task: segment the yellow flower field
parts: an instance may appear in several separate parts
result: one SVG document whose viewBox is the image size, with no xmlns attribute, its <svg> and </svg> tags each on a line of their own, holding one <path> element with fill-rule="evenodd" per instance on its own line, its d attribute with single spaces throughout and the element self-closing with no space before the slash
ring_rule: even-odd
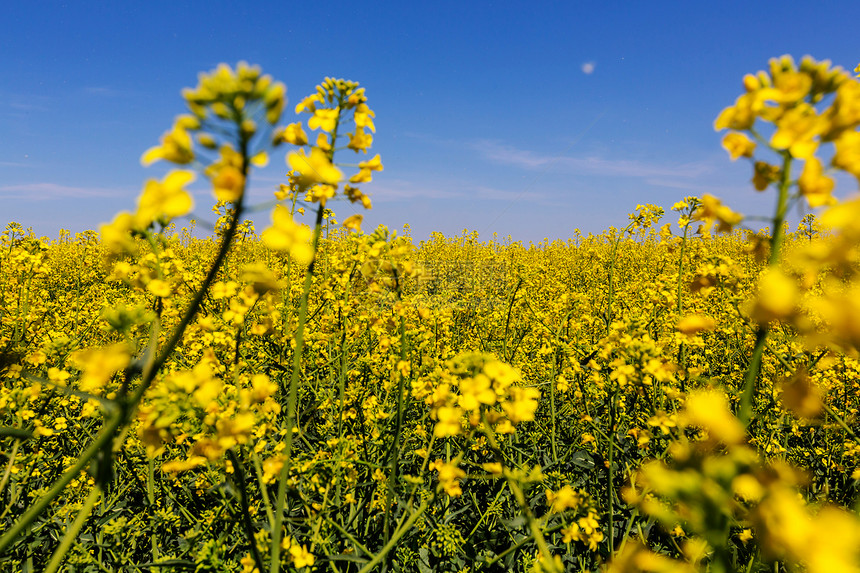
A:
<svg viewBox="0 0 860 573">
<path fill-rule="evenodd" d="M 715 118 L 730 160 L 750 161 L 751 188 L 774 194 L 774 210 L 762 231 L 716 196 L 678 198 L 671 224 L 659 205 L 634 205 L 628 220 L 602 233 L 534 245 L 478 238 L 477 232 L 419 241 L 384 227 L 362 231 L 360 214 L 336 221 L 343 200 L 369 210 L 372 199 L 359 188 L 384 167 L 371 152 L 376 117 L 360 84 L 328 77 L 293 110 L 308 121 L 284 121 L 285 87 L 252 65 L 220 66 L 183 93 L 188 108 L 141 161 L 173 163 L 178 169 L 145 183 L 137 205 L 95 231 L 49 240 L 9 223 L 0 241 L 0 571 L 186 571 L 205 572 L 350 571 L 859 571 L 860 521 L 856 509 L 860 467 L 860 199 L 835 200 L 834 172 L 860 177 L 860 81 L 826 62 L 782 58 L 744 80 L 745 92 Z M 245 193 L 255 167 L 277 159 L 291 171 L 254 227 Z M 196 177 L 210 182 L 217 223 L 205 239 L 181 219 L 194 208 L 187 185 Z M 824 208 L 790 229 L 786 214 L 797 205 Z"/>
</svg>

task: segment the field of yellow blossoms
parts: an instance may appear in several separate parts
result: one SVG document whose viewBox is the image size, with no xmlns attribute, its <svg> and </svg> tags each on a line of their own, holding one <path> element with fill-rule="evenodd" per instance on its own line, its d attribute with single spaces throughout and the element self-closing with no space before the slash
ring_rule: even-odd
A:
<svg viewBox="0 0 860 573">
<path fill-rule="evenodd" d="M 452 571 L 714 571 L 860 571 L 860 417 L 860 199 L 834 199 L 834 172 L 860 177 L 860 83 L 852 74 L 823 62 L 782 58 L 743 80 L 743 94 L 715 117 L 731 160 L 750 161 L 751 187 L 774 197 L 767 228 L 759 230 L 715 196 L 682 198 L 668 224 L 662 207 L 645 205 L 604 233 L 526 246 L 512 241 L 479 241 L 476 232 L 415 242 L 407 232 L 362 231 L 360 214 L 339 222 L 335 213 L 345 200 L 369 210 L 372 200 L 358 188 L 384 168 L 380 156 L 371 154 L 375 115 L 358 83 L 328 78 L 294 109 L 304 122 L 284 123 L 285 87 L 253 66 L 220 66 L 183 93 L 188 109 L 141 160 L 176 165 L 164 178 L 146 181 L 136 206 L 95 231 L 42 240 L 11 222 L 0 237 L 0 571 L 104 572 Z M 267 206 L 246 205 L 245 191 L 254 169 L 276 157 L 290 172 Z M 195 206 L 185 187 L 198 177 L 212 185 L 217 222 L 204 239 L 185 218 Z M 810 212 L 795 229 L 785 222 L 791 209 Z M 268 210 L 254 225 L 245 219 L 251 207 Z"/>
</svg>

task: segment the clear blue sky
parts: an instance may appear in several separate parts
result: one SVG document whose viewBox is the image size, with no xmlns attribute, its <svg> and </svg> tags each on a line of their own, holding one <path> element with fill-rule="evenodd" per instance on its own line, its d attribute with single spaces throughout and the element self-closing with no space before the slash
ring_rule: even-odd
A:
<svg viewBox="0 0 860 573">
<path fill-rule="evenodd" d="M 596 233 L 611 225 L 622 226 L 637 203 L 655 203 L 667 208 L 685 195 L 716 194 L 744 213 L 770 214 L 773 197 L 755 193 L 749 184 L 750 164 L 729 161 L 712 126 L 715 116 L 740 94 L 742 75 L 765 68 L 769 58 L 785 54 L 828 59 L 850 70 L 860 61 L 860 2 L 745 1 L 599 2 L 274 2 L 81 0 L 66 2 L 32 0 L 6 3 L 0 22 L 0 224 L 13 220 L 54 238 L 61 227 L 77 232 L 94 227 L 133 205 L 145 179 L 162 175 L 163 167 L 143 168 L 138 159 L 184 110 L 180 89 L 197 84 L 197 73 L 223 62 L 249 61 L 287 85 L 290 102 L 284 120 L 294 121 L 293 106 L 327 75 L 360 81 L 377 116 L 373 153 L 380 152 L 386 169 L 365 186 L 375 205 L 364 221 L 366 231 L 381 223 L 397 229 L 408 223 L 419 240 L 434 231 L 457 235 L 465 228 L 526 241 L 570 237 L 574 228 Z M 279 154 L 252 182 L 252 200 L 267 201 L 288 170 Z M 196 215 L 211 220 L 209 191 L 196 183 Z M 341 220 L 354 211 L 348 203 L 332 204 Z M 842 179 L 837 193 L 844 195 L 856 190 L 856 182 Z M 258 232 L 267 225 L 267 215 L 255 218 Z"/>
</svg>

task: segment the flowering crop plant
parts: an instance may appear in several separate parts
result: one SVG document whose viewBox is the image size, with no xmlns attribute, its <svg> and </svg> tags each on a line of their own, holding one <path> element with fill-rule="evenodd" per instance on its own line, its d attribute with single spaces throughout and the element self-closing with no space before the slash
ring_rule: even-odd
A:
<svg viewBox="0 0 860 573">
<path fill-rule="evenodd" d="M 512 240 L 479 242 L 476 232 L 419 241 L 385 227 L 363 232 L 360 209 L 371 209 L 371 198 L 360 188 L 384 167 L 370 151 L 376 127 L 365 89 L 355 82 L 328 77 L 293 109 L 302 121 L 283 122 L 287 88 L 249 64 L 220 65 L 182 93 L 188 108 L 140 161 L 172 165 L 166 176 L 146 181 L 135 208 L 92 231 L 47 240 L 10 222 L 0 241 L 0 571 L 176 571 L 257 573 L 287 571 L 616 571 L 860 571 L 860 359 L 860 198 L 836 199 L 836 172 L 860 178 L 860 81 L 828 62 L 783 57 L 743 79 L 743 94 L 714 121 L 731 160 L 749 160 L 754 190 L 775 194 L 768 229 L 745 227 L 748 219 L 714 196 L 684 197 L 672 206 L 680 222 L 661 224 L 663 207 L 638 204 L 624 227 L 526 247 Z M 247 191 L 253 172 L 278 156 L 286 176 L 269 204 L 249 205 Z M 209 183 L 216 220 L 207 238 L 197 237 L 189 185 L 198 177 Z M 793 206 L 808 213 L 794 231 L 785 222 Z M 263 211 L 269 221 L 259 235 L 247 214 Z M 339 224 L 334 207 L 356 211 Z"/>
</svg>

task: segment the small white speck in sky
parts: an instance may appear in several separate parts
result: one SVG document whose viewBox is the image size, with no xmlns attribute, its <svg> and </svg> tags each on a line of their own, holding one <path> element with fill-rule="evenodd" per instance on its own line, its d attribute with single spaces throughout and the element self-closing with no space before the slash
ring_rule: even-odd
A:
<svg viewBox="0 0 860 573">
<path fill-rule="evenodd" d="M 589 75 L 594 72 L 596 65 L 594 62 L 587 62 L 583 64 L 581 68 L 583 72 L 587 75 Z"/>
</svg>

